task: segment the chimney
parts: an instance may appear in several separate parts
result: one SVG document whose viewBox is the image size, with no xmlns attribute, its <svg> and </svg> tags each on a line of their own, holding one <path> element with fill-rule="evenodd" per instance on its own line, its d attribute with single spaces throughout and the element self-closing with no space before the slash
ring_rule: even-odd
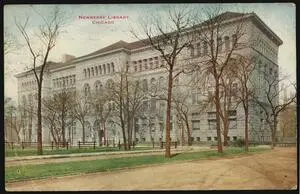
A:
<svg viewBox="0 0 300 194">
<path fill-rule="evenodd" d="M 62 62 L 65 63 L 69 61 L 70 61 L 70 60 L 75 58 L 75 56 L 67 54 L 63 54 L 65 55 L 62 55 Z"/>
</svg>

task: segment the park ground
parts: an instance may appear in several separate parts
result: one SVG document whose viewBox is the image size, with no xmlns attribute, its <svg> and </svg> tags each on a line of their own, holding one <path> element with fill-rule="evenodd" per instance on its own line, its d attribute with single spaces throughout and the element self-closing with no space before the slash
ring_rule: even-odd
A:
<svg viewBox="0 0 300 194">
<path fill-rule="evenodd" d="M 103 172 L 60 177 L 35 180 L 31 180 L 6 183 L 6 191 L 51 191 L 110 190 L 218 190 L 237 189 L 241 190 L 256 189 L 295 189 L 297 184 L 297 151 L 295 147 L 293 148 L 279 148 L 249 155 L 233 156 L 222 158 L 218 158 L 188 161 L 184 161 L 173 163 L 146 166 L 129 169 L 116 170 L 109 172 Z"/>
</svg>

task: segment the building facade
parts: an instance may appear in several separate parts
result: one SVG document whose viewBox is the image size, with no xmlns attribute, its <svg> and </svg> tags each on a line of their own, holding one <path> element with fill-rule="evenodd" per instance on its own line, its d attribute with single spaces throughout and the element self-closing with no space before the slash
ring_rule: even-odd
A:
<svg viewBox="0 0 300 194">
<path fill-rule="evenodd" d="M 95 95 L 94 91 L 109 84 L 118 73 L 128 69 L 133 79 L 139 80 L 148 91 L 157 82 L 162 90 L 167 86 L 167 70 L 162 66 L 165 62 L 159 53 L 140 41 L 130 43 L 119 41 L 113 44 L 92 53 L 79 57 L 65 55 L 61 63 L 49 62 L 45 73 L 42 94 L 43 98 L 54 95 L 67 88 L 85 96 L 89 93 Z M 265 87 L 261 71 L 278 76 L 278 49 L 282 42 L 278 36 L 254 13 L 245 14 L 226 12 L 221 15 L 227 18 L 222 27 L 224 31 L 223 36 L 217 38 L 225 42 L 219 52 L 230 48 L 235 38 L 233 28 L 243 18 L 245 33 L 241 41 L 256 43 L 238 52 L 256 57 L 255 63 L 257 63 L 255 71 L 251 75 L 259 92 L 259 90 Z M 189 84 L 197 75 L 197 71 L 191 74 L 180 74 L 174 82 L 173 94 L 178 95 L 183 94 L 188 95 L 185 99 L 189 109 L 188 113 L 192 139 L 195 142 L 212 142 L 217 141 L 216 124 L 215 118 L 216 114 L 213 105 L 204 111 L 200 111 L 202 101 L 207 97 L 207 93 L 214 92 L 207 87 L 195 87 Z M 143 112 L 136 116 L 134 120 L 134 139 L 139 142 L 164 141 L 165 137 L 165 125 L 166 101 L 150 97 L 142 103 L 144 107 Z M 86 120 L 85 134 L 82 134 L 82 127 L 79 121 L 74 120 L 66 127 L 65 134 L 68 141 L 74 143 L 82 140 L 82 136 L 85 135 L 85 141 L 104 141 L 98 138 L 96 130 L 98 126 L 97 118 L 90 112 Z M 257 141 L 271 141 L 271 136 L 260 109 L 256 104 L 250 101 L 250 115 L 249 132 L 250 140 Z M 35 109 L 35 102 L 37 97 L 36 82 L 32 72 L 24 72 L 17 75 L 18 85 L 19 105 L 26 104 Z M 244 137 L 244 114 L 241 104 L 228 112 L 229 116 L 229 131 L 227 139 L 233 141 Z M 203 60 L 208 51 L 207 42 L 195 41 L 193 46 L 183 51 L 180 61 L 188 59 L 194 61 Z M 32 141 L 36 140 L 36 117 L 29 111 L 24 111 L 25 122 L 22 138 Z M 187 129 L 178 117 L 173 107 L 171 117 L 171 139 L 181 141 L 183 133 L 186 140 Z M 120 127 L 114 122 L 109 122 L 109 118 L 106 127 L 106 136 L 109 140 L 122 141 L 122 133 Z M 43 123 L 43 142 L 52 142 L 51 132 L 48 125 Z M 31 136 L 26 135 L 30 130 Z"/>
</svg>

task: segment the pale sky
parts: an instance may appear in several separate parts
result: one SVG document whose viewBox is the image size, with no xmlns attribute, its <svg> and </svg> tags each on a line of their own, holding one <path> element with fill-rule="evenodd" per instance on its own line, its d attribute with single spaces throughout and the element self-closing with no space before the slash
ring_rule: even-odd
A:
<svg viewBox="0 0 300 194">
<path fill-rule="evenodd" d="M 57 41 L 57 44 L 50 54 L 49 60 L 57 62 L 61 61 L 61 56 L 66 53 L 73 55 L 77 57 L 85 55 L 121 40 L 129 42 L 137 40 L 131 34 L 129 30 L 131 26 L 135 27 L 140 18 L 154 11 L 161 11 L 169 5 L 162 4 L 106 4 L 94 5 L 90 4 L 82 5 L 58 5 L 66 12 L 66 26 Z M 296 13 L 295 5 L 291 3 L 241 3 L 239 4 L 221 4 L 224 11 L 243 12 L 254 12 L 283 40 L 283 44 L 279 48 L 278 63 L 282 72 L 290 75 L 292 80 L 296 80 L 296 34 L 295 30 L 296 22 Z M 6 55 L 4 59 L 6 76 L 4 81 L 5 87 L 5 96 L 11 97 L 17 102 L 17 81 L 14 75 L 25 70 L 26 65 L 30 62 L 30 56 L 27 47 L 21 47 Z M 4 25 L 7 32 L 14 34 L 19 43 L 23 44 L 23 39 L 17 30 L 14 21 L 15 17 L 22 21 L 26 16 L 30 17 L 28 31 L 33 33 L 41 19 L 32 9 L 29 5 L 6 5 L 4 8 Z M 85 20 L 79 19 L 79 16 L 128 16 L 128 19 L 118 20 L 114 20 L 114 24 L 93 24 L 91 20 Z M 35 5 L 37 10 L 46 15 L 50 5 Z M 193 4 L 194 8 L 198 6 L 199 10 L 208 6 L 213 6 L 218 4 Z M 177 4 L 171 4 L 168 6 L 174 6 Z"/>
</svg>

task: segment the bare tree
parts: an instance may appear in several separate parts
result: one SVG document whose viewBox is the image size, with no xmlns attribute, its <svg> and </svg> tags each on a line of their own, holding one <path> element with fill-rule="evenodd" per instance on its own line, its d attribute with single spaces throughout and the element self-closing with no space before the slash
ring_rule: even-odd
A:
<svg viewBox="0 0 300 194">
<path fill-rule="evenodd" d="M 249 139 L 249 129 L 248 131 L 249 123 L 249 102 L 251 101 L 252 97 L 255 87 L 251 87 L 249 84 L 251 83 L 251 76 L 254 71 L 256 67 L 255 68 L 254 58 L 249 56 L 247 57 L 241 55 L 231 62 L 236 63 L 235 68 L 232 68 L 232 72 L 233 72 L 238 84 L 238 87 L 236 91 L 237 94 L 236 97 L 238 99 L 238 103 L 242 103 L 244 111 L 245 123 L 245 149 L 246 153 L 248 151 Z"/>
<path fill-rule="evenodd" d="M 27 17 L 22 25 L 16 18 L 15 23 L 17 27 L 25 41 L 28 49 L 32 58 L 32 63 L 30 69 L 33 73 L 35 77 L 38 88 L 37 94 L 38 96 L 37 101 L 38 99 L 37 108 L 37 140 L 38 144 L 37 145 L 37 152 L 39 155 L 43 155 L 42 142 L 42 92 L 43 80 L 44 72 L 47 67 L 49 54 L 56 45 L 56 41 L 63 26 L 64 18 L 62 12 L 57 5 L 55 6 L 49 15 L 50 16 L 45 16 L 45 14 L 38 11 L 32 6 L 32 10 L 39 15 L 42 22 L 39 28 L 38 33 L 35 33 L 34 36 L 40 39 L 39 46 L 42 48 L 35 49 L 33 45 L 32 36 L 28 32 L 28 26 L 29 18 Z"/>
<path fill-rule="evenodd" d="M 218 8 L 216 9 L 207 9 L 203 11 L 204 15 L 201 17 L 201 20 L 206 19 L 196 30 L 199 35 L 199 39 L 203 45 L 203 53 L 199 53 L 203 56 L 202 61 L 199 62 L 199 69 L 204 75 L 209 77 L 208 81 L 214 83 L 214 90 L 213 99 L 215 107 L 216 113 L 216 126 L 218 142 L 218 152 L 223 152 L 222 142 L 221 135 L 221 125 L 220 121 L 221 117 L 226 117 L 222 114 L 221 107 L 222 103 L 221 98 L 221 88 L 222 76 L 224 75 L 225 69 L 230 68 L 231 60 L 239 50 L 248 46 L 248 42 L 244 42 L 243 38 L 245 34 L 245 24 L 243 14 L 238 15 L 239 21 L 234 23 L 228 28 L 224 28 L 224 23 L 228 18 L 227 13 L 220 14 L 222 9 Z M 232 41 L 228 40 L 230 35 L 232 37 Z M 222 38 L 225 37 L 225 40 Z"/>
<path fill-rule="evenodd" d="M 77 119 L 81 124 L 82 128 L 82 140 L 84 144 L 85 142 L 85 132 L 86 134 L 85 128 L 86 120 L 90 112 L 91 106 L 91 101 L 90 96 L 82 96 L 78 94 L 76 94 L 76 96 L 72 111 L 72 113 L 73 117 Z"/>
<path fill-rule="evenodd" d="M 93 104 L 94 114 L 96 118 L 96 129 L 98 134 L 99 144 L 100 145 L 101 145 L 102 133 L 103 132 L 104 141 L 107 146 L 107 138 L 109 137 L 106 137 L 106 124 L 108 120 L 112 114 L 112 108 L 110 103 L 111 101 L 111 97 L 109 93 L 107 91 L 102 85 L 96 83 L 96 90 L 94 94 L 94 96 L 91 103 Z"/>
<path fill-rule="evenodd" d="M 168 79 L 167 83 L 167 101 L 166 124 L 166 149 L 165 156 L 169 158 L 171 157 L 170 144 L 170 123 L 173 80 L 183 72 L 184 64 L 180 68 L 175 65 L 180 63 L 179 62 L 180 57 L 182 57 L 185 48 L 189 48 L 191 46 L 191 42 L 193 42 L 194 35 L 192 31 L 188 31 L 187 29 L 193 26 L 194 17 L 191 10 L 188 7 L 184 8 L 181 7 L 181 9 L 169 9 L 166 16 L 162 17 L 159 13 L 155 14 L 152 13 L 151 16 L 147 17 L 148 21 L 143 21 L 141 24 L 143 30 L 143 34 L 148 38 L 144 39 L 141 39 L 137 32 L 132 31 L 133 35 L 137 38 L 141 40 L 145 45 L 149 45 L 160 54 L 164 62 L 165 63 L 161 65 L 167 70 L 167 75 Z M 162 18 L 167 18 L 167 20 L 163 22 Z"/>
<path fill-rule="evenodd" d="M 291 104 L 296 101 L 296 92 L 291 96 L 283 101 L 280 100 L 280 96 L 282 92 L 286 89 L 291 87 L 296 89 L 296 84 L 290 82 L 290 84 L 280 88 L 279 87 L 280 84 L 288 81 L 288 77 L 281 74 L 280 76 L 277 71 L 271 72 L 265 71 L 261 71 L 262 77 L 264 81 L 264 87 L 262 87 L 260 92 L 254 92 L 253 98 L 256 104 L 261 108 L 265 115 L 265 119 L 270 128 L 271 134 L 271 148 L 273 149 L 276 144 L 276 137 L 277 129 L 279 114 L 283 111 Z"/>
<path fill-rule="evenodd" d="M 125 145 L 125 149 L 131 149 L 133 133 L 134 123 L 134 119 L 137 115 L 141 106 L 143 101 L 146 99 L 145 94 L 140 83 L 131 76 L 127 66 L 125 70 L 118 73 L 115 78 L 113 87 L 110 87 L 111 94 L 112 100 L 116 105 L 116 110 L 119 120 L 117 124 L 121 127 L 123 135 L 123 140 Z"/>
</svg>

